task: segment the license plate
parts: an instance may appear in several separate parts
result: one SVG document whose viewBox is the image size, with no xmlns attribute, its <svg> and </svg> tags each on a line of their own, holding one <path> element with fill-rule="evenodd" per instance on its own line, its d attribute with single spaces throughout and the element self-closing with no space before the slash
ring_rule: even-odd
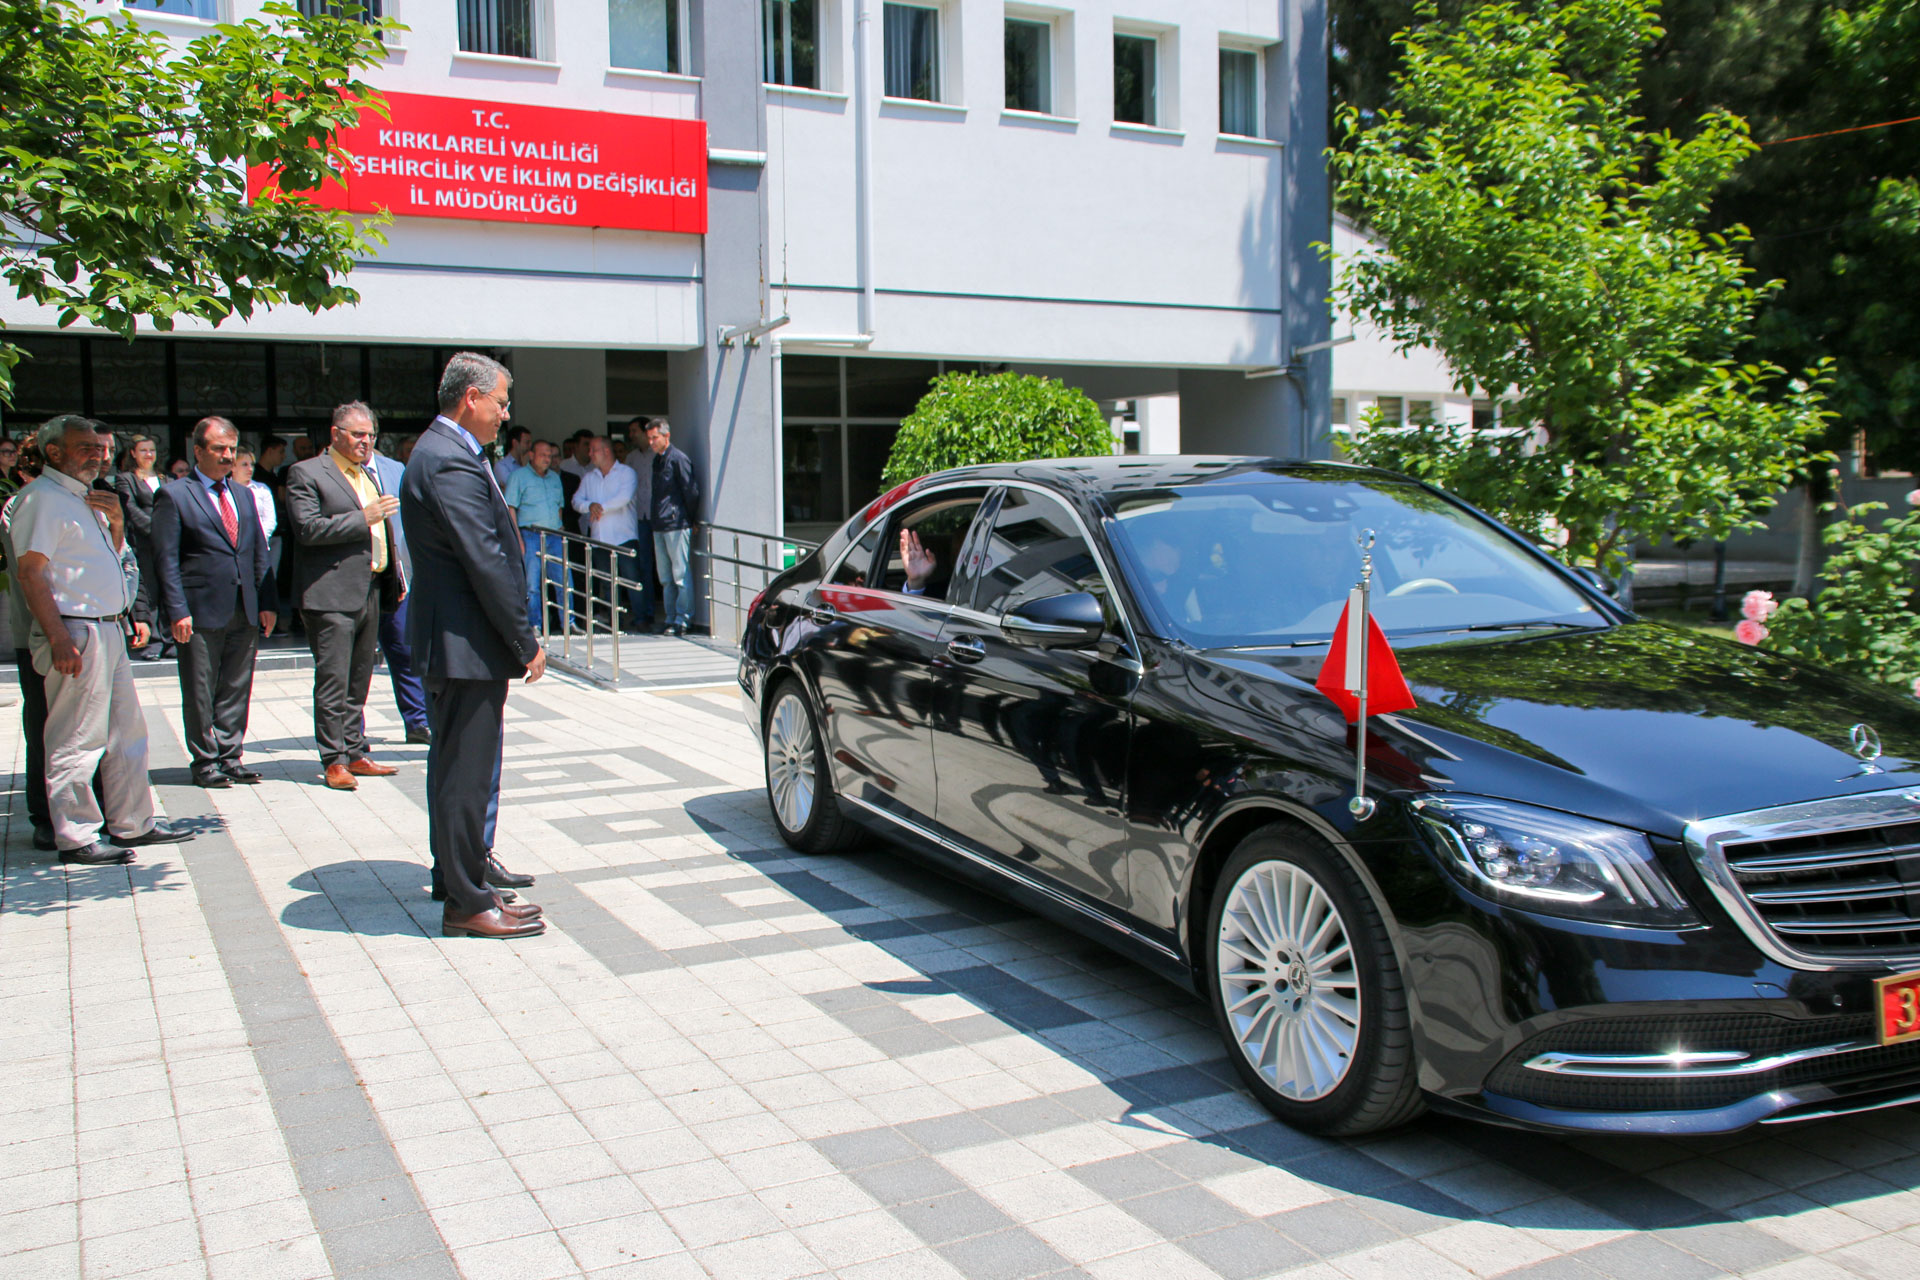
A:
<svg viewBox="0 0 1920 1280">
<path fill-rule="evenodd" d="M 1877 1025 L 1879 1044 L 1886 1045 L 1920 1039 L 1920 972 L 1909 972 L 1876 979 L 1876 991 Z"/>
</svg>

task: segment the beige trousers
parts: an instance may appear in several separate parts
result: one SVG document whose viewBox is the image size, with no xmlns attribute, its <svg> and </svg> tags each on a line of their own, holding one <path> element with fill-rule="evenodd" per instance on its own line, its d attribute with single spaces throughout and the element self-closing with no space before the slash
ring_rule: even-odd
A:
<svg viewBox="0 0 1920 1280">
<path fill-rule="evenodd" d="M 124 638 L 117 624 L 67 618 L 63 623 L 81 653 L 82 669 L 75 677 L 54 670 L 49 643 L 37 624 L 32 627 L 31 654 L 35 668 L 43 677 L 48 708 L 45 736 L 48 802 L 57 845 L 61 852 L 80 849 L 101 840 L 103 826 L 114 836 L 131 837 L 147 833 L 155 823 L 148 773 L 148 737 L 145 719 L 136 694 Z M 100 772 L 106 811 L 104 816 L 91 786 L 96 769 Z"/>
</svg>

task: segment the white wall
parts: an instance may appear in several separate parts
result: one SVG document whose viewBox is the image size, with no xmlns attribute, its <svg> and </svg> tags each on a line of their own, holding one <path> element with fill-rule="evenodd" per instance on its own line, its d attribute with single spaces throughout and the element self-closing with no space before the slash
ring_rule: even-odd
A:
<svg viewBox="0 0 1920 1280">
<path fill-rule="evenodd" d="M 1280 146 L 1222 138 L 1215 132 L 1220 31 L 1277 41 L 1281 6 L 1219 0 L 1139 0 L 1075 4 L 1056 28 L 1056 69 L 1070 55 L 1074 97 L 1072 119 L 1037 119 L 1004 112 L 1002 5 L 955 1 L 945 31 L 958 42 L 961 83 L 949 85 L 944 104 L 879 103 L 873 117 L 875 353 L 1129 365 L 1255 367 L 1284 363 L 1280 351 L 1281 252 Z M 855 191 L 854 0 L 821 0 L 836 9 L 838 90 L 825 93 L 768 91 L 769 274 L 776 307 L 793 315 L 792 333 L 855 333 L 859 320 Z M 1165 27 L 1163 82 L 1177 78 L 1178 129 L 1146 131 L 1112 123 L 1112 40 L 1115 18 Z M 870 0 L 874 81 L 880 79 L 880 1 Z"/>
<path fill-rule="evenodd" d="M 1389 337 L 1371 323 L 1337 310 L 1334 323 L 1335 337 L 1354 334 L 1355 341 L 1332 348 L 1332 395 L 1347 399 L 1348 425 L 1358 425 L 1361 416 L 1381 395 L 1398 396 L 1409 402 L 1434 401 L 1436 419 L 1452 422 L 1471 422 L 1472 393 L 1456 386 L 1456 376 L 1441 353 L 1425 346 L 1398 352 Z M 1358 253 L 1372 251 L 1372 243 L 1343 218 L 1334 218 L 1332 244 L 1337 272 Z"/>
</svg>

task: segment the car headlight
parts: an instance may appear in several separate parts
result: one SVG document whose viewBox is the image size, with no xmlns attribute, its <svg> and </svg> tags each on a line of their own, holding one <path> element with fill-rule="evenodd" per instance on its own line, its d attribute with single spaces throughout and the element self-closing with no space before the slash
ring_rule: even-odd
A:
<svg viewBox="0 0 1920 1280">
<path fill-rule="evenodd" d="M 1479 797 L 1450 795 L 1420 797 L 1412 802 L 1413 809 L 1436 840 L 1450 868 L 1474 890 L 1496 900 L 1553 915 L 1598 922 L 1657 928 L 1676 928 L 1698 923 L 1697 917 L 1664 874 L 1645 836 L 1632 830 L 1545 809 Z"/>
</svg>

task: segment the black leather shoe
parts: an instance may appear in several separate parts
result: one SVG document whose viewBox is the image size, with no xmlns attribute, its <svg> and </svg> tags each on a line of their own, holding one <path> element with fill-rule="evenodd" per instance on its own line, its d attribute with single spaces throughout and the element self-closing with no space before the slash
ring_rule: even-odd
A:
<svg viewBox="0 0 1920 1280">
<path fill-rule="evenodd" d="M 53 829 L 49 824 L 34 823 L 33 828 L 33 846 L 36 850 L 47 851 L 55 851 L 57 845 Z"/>
<path fill-rule="evenodd" d="M 195 768 L 191 774 L 194 785 L 208 789 L 223 789 L 232 787 L 232 780 L 217 767 L 210 766 L 203 768 Z"/>
<path fill-rule="evenodd" d="M 127 848 L 156 845 L 182 843 L 192 839 L 192 833 L 178 830 L 156 823 L 150 830 L 139 835 L 128 837 L 113 837 L 114 844 Z"/>
<path fill-rule="evenodd" d="M 430 728 L 423 726 L 406 729 L 405 742 L 411 745 L 430 745 L 432 740 Z"/>
<path fill-rule="evenodd" d="M 224 776 L 235 782 L 252 785 L 257 784 L 262 780 L 263 774 L 258 771 L 250 769 L 237 762 L 230 762 L 220 764 L 219 770 Z"/>
<path fill-rule="evenodd" d="M 62 863 L 77 865 L 113 865 L 129 863 L 134 860 L 134 854 L 127 850 L 110 848 L 96 843 L 77 849 L 62 851 L 59 856 Z"/>
<path fill-rule="evenodd" d="M 487 860 L 484 879 L 488 886 L 494 888 L 524 888 L 532 886 L 535 882 L 535 876 L 510 872 L 501 865 L 497 858 L 490 855 Z"/>
</svg>

